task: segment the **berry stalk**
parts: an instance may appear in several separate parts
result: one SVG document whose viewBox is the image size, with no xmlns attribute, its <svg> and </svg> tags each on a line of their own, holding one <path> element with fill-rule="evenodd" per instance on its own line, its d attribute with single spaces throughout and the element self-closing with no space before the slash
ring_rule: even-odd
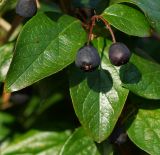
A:
<svg viewBox="0 0 160 155">
<path fill-rule="evenodd" d="M 102 16 L 98 15 L 94 15 L 91 19 L 90 32 L 89 31 L 88 43 L 88 45 L 90 41 L 91 41 L 93 29 L 95 25 L 96 20 L 100 20 L 105 24 L 106 28 L 107 29 L 108 29 L 111 35 L 113 43 L 116 43 L 116 40 L 113 32 L 110 25 Z"/>
</svg>

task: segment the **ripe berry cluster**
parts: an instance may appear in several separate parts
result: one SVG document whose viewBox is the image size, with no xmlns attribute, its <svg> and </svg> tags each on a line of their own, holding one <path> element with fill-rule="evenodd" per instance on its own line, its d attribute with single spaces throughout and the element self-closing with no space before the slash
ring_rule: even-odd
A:
<svg viewBox="0 0 160 155">
<path fill-rule="evenodd" d="M 129 60 L 131 56 L 131 53 L 127 46 L 124 44 L 116 41 L 114 34 L 109 24 L 104 18 L 100 16 L 94 15 L 91 19 L 90 30 L 88 40 L 88 45 L 86 45 L 80 49 L 77 53 L 76 59 L 75 62 L 76 66 L 80 68 L 85 71 L 92 71 L 97 68 L 100 64 L 100 57 L 96 48 L 91 45 L 90 46 L 90 42 L 92 34 L 93 27 L 95 24 L 96 19 L 99 19 L 103 21 L 106 26 L 106 27 L 109 31 L 112 37 L 113 43 L 110 47 L 109 50 L 109 58 L 111 63 L 116 66 L 120 66 L 126 64 Z"/>
<path fill-rule="evenodd" d="M 100 64 L 100 57 L 98 53 L 97 49 L 90 44 L 92 33 L 93 28 L 95 24 L 96 20 L 102 20 L 106 26 L 106 27 L 109 31 L 112 37 L 113 43 L 110 47 L 109 52 L 109 57 L 110 61 L 113 65 L 118 66 L 126 64 L 129 60 L 131 56 L 131 53 L 125 44 L 117 42 L 116 42 L 113 31 L 112 30 L 109 24 L 103 17 L 95 15 L 91 11 L 91 14 L 86 13 L 89 15 L 87 17 L 91 18 L 89 25 L 89 30 L 90 30 L 89 34 L 88 41 L 87 45 L 86 45 L 79 49 L 79 50 L 77 53 L 76 59 L 75 62 L 76 66 L 85 71 L 92 71 L 96 69 Z M 16 7 L 16 13 L 21 16 L 26 18 L 31 17 L 37 12 L 37 7 L 36 0 L 19 0 Z M 85 10 L 85 12 L 89 12 L 89 10 Z"/>
<path fill-rule="evenodd" d="M 86 45 L 80 49 L 79 50 L 77 53 L 76 59 L 75 62 L 76 66 L 83 70 L 87 72 L 88 71 L 92 71 L 96 69 L 100 64 L 100 57 L 96 48 L 91 45 Z M 111 63 L 116 66 L 120 66 L 126 64 L 129 60 L 131 56 L 131 52 L 130 51 L 125 44 L 117 42 L 111 45 L 109 51 L 109 58 Z"/>
</svg>

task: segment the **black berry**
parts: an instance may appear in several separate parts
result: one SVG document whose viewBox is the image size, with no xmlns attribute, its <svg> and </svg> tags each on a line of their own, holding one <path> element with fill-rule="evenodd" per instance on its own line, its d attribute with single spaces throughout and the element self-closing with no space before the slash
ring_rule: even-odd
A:
<svg viewBox="0 0 160 155">
<path fill-rule="evenodd" d="M 127 46 L 125 44 L 117 42 L 118 43 L 115 43 L 110 46 L 109 53 L 109 58 L 112 64 L 116 66 L 120 66 L 126 64 L 129 60 L 131 56 L 131 53 Z"/>
<path fill-rule="evenodd" d="M 80 49 L 79 50 L 77 54 L 75 62 L 76 66 L 83 70 L 87 72 L 88 71 L 92 71 L 96 69 L 100 64 L 100 59 L 97 49 L 91 45 L 86 45 Z"/>
<path fill-rule="evenodd" d="M 16 6 L 16 13 L 21 16 L 26 18 L 31 17 L 36 14 L 37 10 L 37 7 L 36 0 L 19 0 Z"/>
</svg>

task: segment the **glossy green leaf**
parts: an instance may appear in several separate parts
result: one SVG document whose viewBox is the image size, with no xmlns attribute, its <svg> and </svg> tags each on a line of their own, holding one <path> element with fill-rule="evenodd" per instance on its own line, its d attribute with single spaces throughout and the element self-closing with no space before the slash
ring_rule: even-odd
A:
<svg viewBox="0 0 160 155">
<path fill-rule="evenodd" d="M 137 103 L 133 105 L 138 107 L 138 111 L 134 118 L 131 118 L 127 121 L 129 122 L 128 133 L 129 138 L 139 147 L 143 150 L 152 155 L 159 155 L 160 153 L 160 146 L 159 148 L 160 140 L 160 101 L 157 101 L 155 104 L 155 101 L 151 100 L 146 100 L 142 99 L 140 102 L 136 102 L 132 97 L 132 102 L 135 102 Z"/>
<path fill-rule="evenodd" d="M 57 155 L 64 143 L 67 139 L 71 133 L 69 132 L 71 131 L 58 132 L 54 132 L 44 131 L 31 130 L 33 131 L 30 131 L 24 135 L 20 137 L 18 137 L 9 145 L 1 150 L 1 155 L 22 154 L 27 154 L 42 155 L 46 154 L 51 155 Z"/>
<path fill-rule="evenodd" d="M 130 35 L 142 37 L 150 36 L 150 27 L 148 22 L 144 15 L 139 11 L 131 7 L 125 5 L 119 4 L 115 4 L 113 5 L 112 5 L 105 10 L 104 11 L 102 14 L 103 17 L 112 25 L 116 28 L 125 33 Z"/>
<path fill-rule="evenodd" d="M 115 67 L 110 64 L 108 57 L 108 49 L 111 43 L 110 41 L 105 42 L 102 38 L 95 41 L 95 45 L 101 54 L 102 58 L 101 67 L 93 72 L 85 73 L 76 68 L 70 68 L 70 92 L 74 108 L 75 111 L 81 123 L 87 132 L 95 141 L 100 142 L 108 137 L 112 131 L 116 123 L 121 112 L 125 102 L 129 91 L 121 87 L 121 82 L 119 78 L 119 68 Z M 106 47 L 105 43 L 108 45 Z"/>
<path fill-rule="evenodd" d="M 158 0 L 113 0 L 110 2 L 115 3 L 126 2 L 131 3 L 136 5 L 143 10 L 149 21 L 152 26 L 156 31 L 160 33 L 160 1 Z"/>
<path fill-rule="evenodd" d="M 160 65 L 156 63 L 149 60 L 147 60 L 134 54 L 133 54 L 129 64 L 122 66 L 120 72 L 120 76 L 123 83 L 123 86 L 131 91 L 136 94 L 143 97 L 150 99 L 160 99 L 160 77 Z"/>
<path fill-rule="evenodd" d="M 83 129 L 84 128 L 80 128 L 76 130 L 68 139 L 63 146 L 59 154 L 60 155 L 100 155 L 100 154 L 95 144 L 91 138 L 87 136 L 86 135 Z"/>
<path fill-rule="evenodd" d="M 18 38 L 13 59 L 11 66 L 7 75 L 6 84 L 6 91 L 15 91 L 19 90 L 36 82 L 44 78 L 61 70 L 74 61 L 75 55 L 78 49 L 85 43 L 86 39 L 86 34 L 81 26 L 80 21 L 66 15 L 61 16 L 54 13 L 49 14 L 54 18 L 53 20 L 45 14 L 39 13 L 28 22 L 24 27 Z"/>
<path fill-rule="evenodd" d="M 7 73 L 11 62 L 11 60 L 13 56 L 13 52 L 14 44 L 10 43 L 11 44 L 7 44 L 5 45 L 0 47 L 0 81 L 3 82 L 5 80 L 6 76 Z"/>
</svg>

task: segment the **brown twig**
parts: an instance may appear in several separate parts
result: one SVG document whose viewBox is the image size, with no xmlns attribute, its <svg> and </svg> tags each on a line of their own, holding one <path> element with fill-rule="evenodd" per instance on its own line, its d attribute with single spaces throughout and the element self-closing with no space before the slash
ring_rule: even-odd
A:
<svg viewBox="0 0 160 155">
<path fill-rule="evenodd" d="M 90 42 L 91 41 L 93 29 L 95 25 L 95 18 L 93 18 L 91 23 L 88 37 L 88 44 L 87 42 L 88 46 Z"/>
<path fill-rule="evenodd" d="M 95 18 L 100 19 L 104 22 L 104 23 L 106 26 L 106 27 L 109 31 L 112 37 L 113 44 L 114 43 L 116 43 L 116 40 L 113 32 L 109 23 L 101 16 L 98 16 Z"/>
<path fill-rule="evenodd" d="M 9 102 L 11 95 L 11 93 L 4 92 L 6 91 L 4 90 L 3 89 L 2 100 L 2 104 L 1 109 L 5 109 L 9 107 L 10 107 L 10 102 Z"/>
<path fill-rule="evenodd" d="M 102 16 L 98 15 L 94 15 L 91 19 L 91 23 L 89 35 L 88 40 L 88 45 L 89 43 L 91 40 L 91 39 L 93 28 L 95 25 L 95 21 L 100 19 L 105 25 L 107 29 L 108 29 L 111 35 L 113 43 L 116 43 L 116 40 L 113 32 L 110 25 Z"/>
</svg>

